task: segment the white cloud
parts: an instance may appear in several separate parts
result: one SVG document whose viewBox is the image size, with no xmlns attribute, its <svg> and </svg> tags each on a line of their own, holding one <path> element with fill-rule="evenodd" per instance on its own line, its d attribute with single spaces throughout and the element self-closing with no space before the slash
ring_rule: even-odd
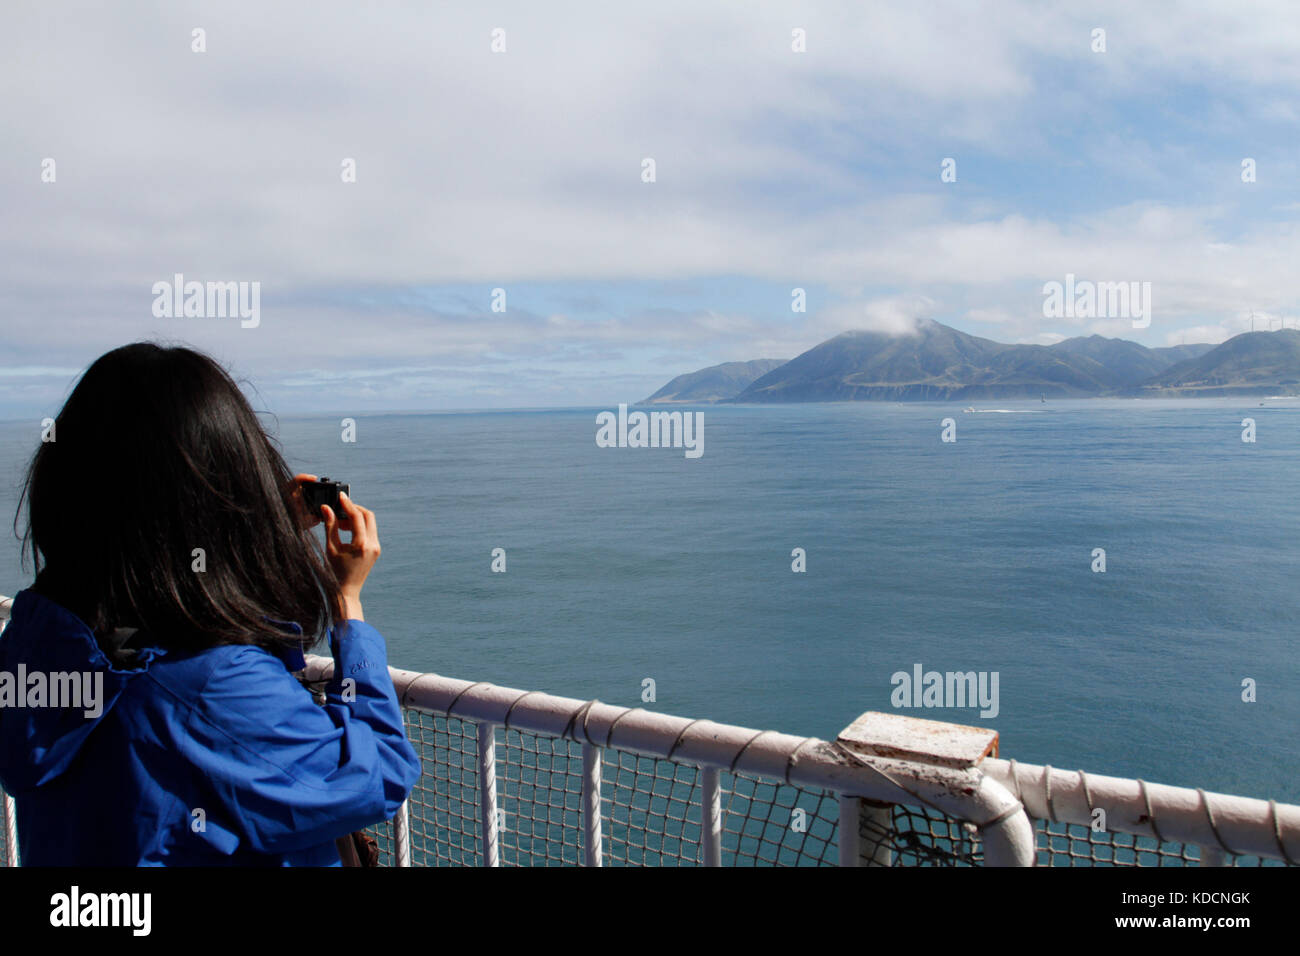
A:
<svg viewBox="0 0 1300 956">
<path fill-rule="evenodd" d="M 949 308 L 989 327 L 989 337 L 1040 340 L 1089 328 L 1043 328 L 1040 284 L 1066 275 L 1153 282 L 1153 342 L 1250 307 L 1287 313 L 1300 298 L 1300 230 L 1284 221 L 1237 216 L 1226 191 L 1191 204 L 1123 199 L 1085 214 L 1005 203 L 986 193 L 963 157 L 974 150 L 1020 164 L 1054 161 L 1053 132 L 1109 98 L 1142 100 L 1172 82 L 1213 82 L 1249 118 L 1293 126 L 1300 83 L 1300 13 L 1288 2 L 1240 2 L 1227 9 L 1106 2 L 1078 11 L 1027 1 L 993 5 L 836 2 L 794 7 L 666 2 L 593 9 L 589 4 L 365 5 L 330 3 L 15 6 L 5 11 L 0 37 L 6 136 L 0 171 L 0 303 L 8 360 L 32 366 L 81 364 L 106 347 L 146 335 L 183 338 L 251 368 L 302 376 L 350 362 L 478 369 L 535 358 L 580 365 L 582 359 L 632 348 L 734 358 L 791 354 L 847 327 L 906 328 L 911 316 Z M 658 315 L 643 310 L 590 322 L 518 310 L 492 317 L 379 305 L 370 309 L 305 306 L 304 292 L 399 289 L 438 283 L 693 277 L 734 276 L 861 287 L 861 301 L 813 312 L 795 324 L 710 306 Z M 204 322 L 162 323 L 149 315 L 150 284 L 179 270 L 195 278 L 261 280 L 266 321 L 255 334 Z M 1113 124 L 1077 162 L 1155 183 L 1179 165 L 1208 161 Z M 858 172 L 863 157 L 882 167 L 942 142 L 924 176 L 883 186 Z M 938 160 L 958 156 L 961 192 L 938 192 Z M 1088 31 L 1105 23 L 1109 52 L 1092 54 Z M 508 53 L 489 53 L 490 29 L 507 29 Z M 57 159 L 58 183 L 38 182 L 43 157 Z M 207 29 L 208 53 L 190 52 L 191 27 Z M 792 27 L 808 30 L 808 53 L 790 52 Z M 344 157 L 357 159 L 358 183 L 339 182 Z M 658 182 L 639 181 L 644 156 L 657 160 Z M 1282 155 L 1260 170 L 1284 176 Z"/>
<path fill-rule="evenodd" d="M 1029 344 L 1049 346 L 1065 340 L 1067 336 L 1057 333 L 1044 332 L 1025 338 L 1017 339 L 1017 344 Z"/>
</svg>

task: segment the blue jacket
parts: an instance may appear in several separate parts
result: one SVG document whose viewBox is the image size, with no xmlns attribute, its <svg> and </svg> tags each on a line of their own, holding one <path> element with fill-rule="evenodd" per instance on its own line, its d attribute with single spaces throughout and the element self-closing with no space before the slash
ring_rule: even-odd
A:
<svg viewBox="0 0 1300 956">
<path fill-rule="evenodd" d="M 336 668 L 322 708 L 288 670 L 290 664 L 255 646 L 222 646 L 191 654 L 144 647 L 130 670 L 114 667 L 82 619 L 30 589 L 15 596 L 10 624 L 0 636 L 0 786 L 15 799 L 22 865 L 340 865 L 334 839 L 393 816 L 420 775 L 420 762 L 405 735 L 401 711 L 388 673 L 384 640 L 370 625 L 351 619 L 329 635 Z M 342 694 L 344 678 L 355 680 L 355 696 Z M 72 698 L 72 681 L 58 674 L 72 674 L 84 695 Z"/>
</svg>

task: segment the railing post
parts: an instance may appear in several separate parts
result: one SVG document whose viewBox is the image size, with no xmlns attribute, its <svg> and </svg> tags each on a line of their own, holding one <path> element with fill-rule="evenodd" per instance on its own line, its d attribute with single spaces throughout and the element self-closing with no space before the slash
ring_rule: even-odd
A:
<svg viewBox="0 0 1300 956">
<path fill-rule="evenodd" d="M 841 867 L 859 867 L 860 828 L 859 823 L 859 797 L 840 793 L 839 800 L 838 849 L 839 863 Z"/>
<path fill-rule="evenodd" d="M 892 834 L 893 822 L 893 805 L 859 798 L 859 852 L 860 866 L 891 867 L 893 862 Z"/>
<path fill-rule="evenodd" d="M 16 817 L 16 805 L 9 795 L 0 790 L 0 807 L 3 811 L 3 818 L 2 823 L 5 835 L 6 865 L 10 867 L 17 867 L 19 863 L 19 851 L 17 838 Z"/>
<path fill-rule="evenodd" d="M 703 767 L 701 777 L 701 799 L 702 803 L 701 826 L 701 843 L 702 865 L 709 867 L 721 867 L 721 791 L 719 770 L 714 767 Z"/>
<path fill-rule="evenodd" d="M 584 837 L 584 862 L 587 867 L 602 867 L 601 779 L 602 775 L 602 754 L 600 748 L 590 743 L 584 743 L 582 747 L 583 770 L 582 793 L 582 802 Z"/>
<path fill-rule="evenodd" d="M 393 820 L 392 832 L 393 836 L 395 865 L 399 867 L 410 867 L 409 812 L 409 800 L 403 802 Z"/>
<path fill-rule="evenodd" d="M 840 866 L 893 866 L 892 829 L 893 805 L 874 801 L 846 794 L 840 794 L 839 850 Z"/>
<path fill-rule="evenodd" d="M 478 764 L 480 799 L 480 819 L 483 861 L 485 867 L 499 867 L 499 839 L 495 769 L 495 725 L 481 721 L 477 726 Z"/>
</svg>

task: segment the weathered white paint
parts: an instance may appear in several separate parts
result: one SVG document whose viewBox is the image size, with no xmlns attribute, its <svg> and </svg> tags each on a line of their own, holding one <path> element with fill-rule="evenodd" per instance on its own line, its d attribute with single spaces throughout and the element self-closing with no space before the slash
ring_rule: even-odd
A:
<svg viewBox="0 0 1300 956">
<path fill-rule="evenodd" d="M 480 796 L 480 821 L 483 865 L 490 867 L 499 867 L 499 834 L 497 814 L 497 801 L 495 767 L 495 724 L 482 722 L 477 727 L 478 773 Z"/>
<path fill-rule="evenodd" d="M 19 851 L 17 838 L 16 815 L 16 807 L 14 801 L 4 792 L 0 790 L 0 811 L 2 811 L 6 854 L 6 865 L 10 867 L 17 867 L 19 863 Z"/>
<path fill-rule="evenodd" d="M 585 865 L 592 867 L 603 866 L 602 848 L 601 788 L 602 774 L 602 751 L 592 744 L 584 743 L 582 749 L 583 768 L 582 787 L 582 805 L 584 836 L 584 853 Z"/>
<path fill-rule="evenodd" d="M 409 828 L 409 801 L 404 801 L 399 809 L 392 822 L 392 831 L 394 847 L 394 859 L 396 867 L 411 867 Z"/>
<path fill-rule="evenodd" d="M 701 845 L 702 865 L 710 867 L 721 866 L 722 823 L 720 771 L 715 767 L 703 767 L 701 771 L 701 796 L 702 806 L 701 829 Z"/>
</svg>

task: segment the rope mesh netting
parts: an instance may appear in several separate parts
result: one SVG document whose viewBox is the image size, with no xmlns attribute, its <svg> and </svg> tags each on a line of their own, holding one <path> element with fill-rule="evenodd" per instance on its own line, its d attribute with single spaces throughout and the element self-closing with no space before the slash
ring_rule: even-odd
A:
<svg viewBox="0 0 1300 956">
<path fill-rule="evenodd" d="M 582 800 L 582 747 L 575 741 L 498 728 L 496 738 L 497 809 L 500 863 L 507 866 L 576 865 L 583 861 Z M 639 866 L 698 865 L 702 856 L 700 773 L 694 766 L 606 747 L 602 752 L 602 864 Z M 412 865 L 478 865 L 482 863 L 476 724 L 454 718 L 406 710 L 408 735 L 424 762 L 424 774 L 407 801 Z M 721 777 L 722 863 L 741 866 L 832 866 L 837 864 L 839 803 L 837 794 L 725 771 Z M 893 865 L 972 865 L 981 861 L 978 844 L 962 823 L 926 809 L 894 806 L 892 829 L 887 838 Z M 381 862 L 391 863 L 390 826 L 374 827 L 381 839 Z"/>
<path fill-rule="evenodd" d="M 1037 840 L 1037 865 L 1042 866 L 1103 866 L 1160 867 L 1199 866 L 1202 850 L 1198 845 L 1159 840 L 1154 837 L 1097 831 L 1087 826 L 1039 819 L 1034 821 Z M 1284 860 L 1227 853 L 1224 866 L 1288 866 Z"/>
<path fill-rule="evenodd" d="M 579 742 L 500 728 L 495 733 L 500 864 L 505 866 L 576 865 L 583 861 L 581 801 L 582 757 Z M 700 772 L 693 766 L 606 747 L 602 752 L 602 864 L 635 866 L 698 865 L 701 858 Z M 722 864 L 741 866 L 832 866 L 838 864 L 838 795 L 738 773 L 721 773 Z M 407 709 L 408 735 L 423 759 L 424 773 L 408 802 L 412 865 L 481 865 L 476 724 Z M 862 816 L 859 842 L 877 853 L 882 844 L 892 866 L 982 866 L 983 854 L 978 835 L 970 826 L 927 807 L 893 806 L 889 833 L 883 833 Z M 1127 834 L 1096 832 L 1087 827 L 1035 819 L 1039 866 L 1198 866 L 1201 848 Z M 377 826 L 383 864 L 392 863 L 391 827 Z M 1281 860 L 1229 855 L 1227 865 L 1285 865 Z"/>
</svg>

